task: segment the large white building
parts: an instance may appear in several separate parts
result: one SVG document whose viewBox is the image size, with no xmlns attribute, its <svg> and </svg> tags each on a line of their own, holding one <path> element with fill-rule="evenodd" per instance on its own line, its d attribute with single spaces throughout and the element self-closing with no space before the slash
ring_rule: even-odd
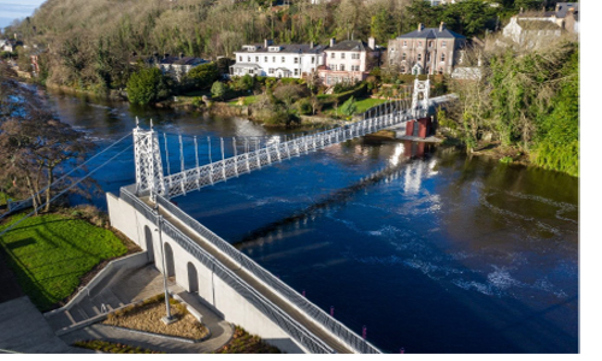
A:
<svg viewBox="0 0 602 361">
<path fill-rule="evenodd" d="M 317 67 L 324 64 L 324 51 L 325 47 L 321 45 L 307 44 L 290 44 L 276 45 L 265 39 L 264 44 L 244 45 L 241 50 L 234 52 L 236 63 L 230 67 L 230 76 L 243 76 L 248 74 L 252 76 L 263 76 L 283 78 L 300 78 L 308 76 L 316 71 Z"/>
</svg>

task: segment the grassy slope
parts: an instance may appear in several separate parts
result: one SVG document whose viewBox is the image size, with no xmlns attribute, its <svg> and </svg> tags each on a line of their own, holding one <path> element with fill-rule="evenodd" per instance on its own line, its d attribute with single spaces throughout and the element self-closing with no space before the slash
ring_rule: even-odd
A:
<svg viewBox="0 0 602 361">
<path fill-rule="evenodd" d="M 0 243 L 7 255 L 7 260 L 23 290 L 40 310 L 47 310 L 73 293 L 80 283 L 80 278 L 88 272 L 96 265 L 103 260 L 126 254 L 127 249 L 123 244 L 113 233 L 108 230 L 96 227 L 84 220 L 78 219 L 70 219 L 64 216 L 51 214 L 28 218 L 5 235 L 0 238 Z M 22 214 L 10 218 L 0 226 L 0 231 L 4 230 L 11 224 L 22 218 Z"/>
</svg>

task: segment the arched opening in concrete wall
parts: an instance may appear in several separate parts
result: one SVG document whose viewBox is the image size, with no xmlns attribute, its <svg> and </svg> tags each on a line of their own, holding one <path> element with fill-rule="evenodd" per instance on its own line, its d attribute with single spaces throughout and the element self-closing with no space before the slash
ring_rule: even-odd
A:
<svg viewBox="0 0 602 361">
<path fill-rule="evenodd" d="M 198 293 L 199 289 L 198 275 L 197 271 L 195 267 L 190 261 L 187 265 L 188 272 L 189 292 L 192 293 Z"/>
<path fill-rule="evenodd" d="M 164 243 L 164 252 L 167 275 L 167 277 L 176 277 L 175 268 L 174 258 L 173 251 L 171 247 L 168 243 Z"/>
<path fill-rule="evenodd" d="M 145 231 L 145 238 L 147 253 L 148 259 L 150 262 L 154 261 L 154 250 L 152 233 L 151 229 L 147 226 L 144 227 Z"/>
</svg>

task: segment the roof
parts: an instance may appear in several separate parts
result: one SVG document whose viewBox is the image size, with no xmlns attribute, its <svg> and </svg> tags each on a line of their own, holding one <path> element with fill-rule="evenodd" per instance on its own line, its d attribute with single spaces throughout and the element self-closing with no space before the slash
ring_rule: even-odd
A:
<svg viewBox="0 0 602 361">
<path fill-rule="evenodd" d="M 327 50 L 332 51 L 370 51 L 375 50 L 368 46 L 366 42 L 353 40 L 345 40 L 334 44 L 334 46 L 328 48 Z"/>
<path fill-rule="evenodd" d="M 577 19 L 577 17 L 579 9 L 579 3 L 569 2 L 558 2 L 556 6 L 556 13 L 555 13 L 558 18 L 565 18 L 567 15 L 569 9 L 573 7 L 574 11 Z"/>
<path fill-rule="evenodd" d="M 518 18 L 548 18 L 557 15 L 555 11 L 528 11 L 518 14 Z"/>
<path fill-rule="evenodd" d="M 264 44 L 248 44 L 250 45 L 254 45 L 257 49 L 253 51 L 243 48 L 235 52 L 238 53 L 273 53 L 271 54 L 280 53 L 288 53 L 311 54 L 318 54 L 322 52 L 326 47 L 322 45 L 314 45 L 312 48 L 310 44 L 279 44 L 281 45 L 273 44 L 267 46 L 269 47 L 278 47 L 282 48 L 277 52 L 271 51 L 264 47 Z"/>
<path fill-rule="evenodd" d="M 196 65 L 206 63 L 207 61 L 201 58 L 191 57 L 180 57 L 173 56 L 160 60 L 161 65 L 162 64 L 185 65 Z"/>
<path fill-rule="evenodd" d="M 538 20 L 523 20 L 519 19 L 517 22 L 520 26 L 522 28 L 526 30 L 559 30 L 562 28 L 554 22 L 550 21 Z"/>
<path fill-rule="evenodd" d="M 441 32 L 439 28 L 425 28 L 421 31 L 417 30 L 402 35 L 397 37 L 398 39 L 407 38 L 405 39 L 416 38 L 426 39 L 433 38 L 431 39 L 442 38 L 458 38 L 465 39 L 466 37 L 460 34 L 454 32 L 444 27 Z"/>
</svg>

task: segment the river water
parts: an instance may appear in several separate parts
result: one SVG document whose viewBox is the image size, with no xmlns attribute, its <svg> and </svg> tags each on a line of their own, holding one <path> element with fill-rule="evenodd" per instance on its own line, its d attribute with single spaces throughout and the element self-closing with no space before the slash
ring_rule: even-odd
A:
<svg viewBox="0 0 602 361">
<path fill-rule="evenodd" d="M 368 340 L 386 352 L 431 353 L 578 353 L 578 254 L 578 180 L 558 173 L 500 163 L 477 157 L 471 158 L 452 150 L 423 144 L 357 139 L 281 163 L 174 199 L 180 207 L 318 305 L 361 335 L 364 325 Z M 208 143 L 214 155 L 220 152 L 216 137 L 248 136 L 265 137 L 278 135 L 243 119 L 209 119 L 198 115 L 132 108 L 124 103 L 96 103 L 66 95 L 50 95 L 50 101 L 62 120 L 86 132 L 102 148 L 133 129 L 136 115 L 146 127 L 151 117 L 158 131 L 169 133 L 171 169 L 179 168 L 177 133 L 215 139 L 199 146 L 202 159 L 208 158 Z M 134 183 L 133 151 L 127 151 L 94 176 L 103 190 L 117 193 L 120 186 Z M 90 168 L 105 161 L 125 147 L 120 145 L 98 157 Z M 100 208 L 107 208 L 101 194 L 93 199 Z M 191 138 L 185 136 L 186 153 L 190 148 Z"/>
</svg>

